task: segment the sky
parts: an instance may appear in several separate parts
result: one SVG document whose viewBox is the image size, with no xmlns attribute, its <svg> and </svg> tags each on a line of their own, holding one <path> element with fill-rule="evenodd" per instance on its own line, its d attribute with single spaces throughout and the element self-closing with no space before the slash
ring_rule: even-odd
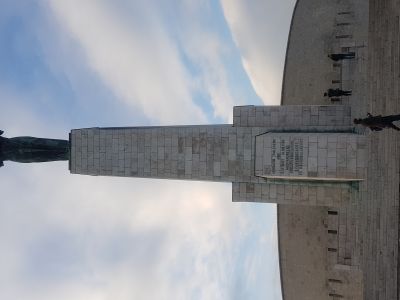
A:
<svg viewBox="0 0 400 300">
<path fill-rule="evenodd" d="M 0 126 L 6 137 L 27 136 L 67 139 L 70 129 L 87 127 L 210 124 L 231 123 L 233 105 L 278 105 L 287 38 L 294 0 L 168 0 L 84 0 L 0 0 Z M 0 170 L 0 299 L 62 300 L 198 299 L 274 299 L 281 299 L 277 241 L 276 206 L 272 204 L 231 203 L 231 184 L 129 178 L 95 177 L 69 174 L 66 162 L 35 164 L 6 163 Z"/>
</svg>

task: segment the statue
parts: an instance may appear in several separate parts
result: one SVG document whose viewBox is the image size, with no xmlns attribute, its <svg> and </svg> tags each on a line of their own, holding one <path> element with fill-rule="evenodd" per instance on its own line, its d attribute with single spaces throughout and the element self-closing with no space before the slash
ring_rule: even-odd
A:
<svg viewBox="0 0 400 300">
<path fill-rule="evenodd" d="M 69 160 L 69 141 L 65 140 L 28 137 L 20 137 L 6 138 L 1 136 L 4 132 L 0 129 L 0 167 L 4 165 L 3 161 L 12 161 L 22 163 L 43 162 L 54 161 Z"/>
</svg>

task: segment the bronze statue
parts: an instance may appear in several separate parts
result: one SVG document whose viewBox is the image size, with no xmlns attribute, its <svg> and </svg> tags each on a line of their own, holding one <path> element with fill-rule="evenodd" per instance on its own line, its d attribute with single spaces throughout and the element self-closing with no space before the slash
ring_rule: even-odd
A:
<svg viewBox="0 0 400 300">
<path fill-rule="evenodd" d="M 54 161 L 69 160 L 69 141 L 65 140 L 28 137 L 20 137 L 6 138 L 1 136 L 4 132 L 0 129 L 0 167 L 4 165 L 3 161 L 12 161 L 22 163 L 43 162 Z"/>
</svg>

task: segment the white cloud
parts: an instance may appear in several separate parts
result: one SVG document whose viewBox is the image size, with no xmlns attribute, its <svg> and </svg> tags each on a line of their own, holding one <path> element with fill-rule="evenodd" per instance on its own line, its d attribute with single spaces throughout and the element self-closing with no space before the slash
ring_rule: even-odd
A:
<svg viewBox="0 0 400 300">
<path fill-rule="evenodd" d="M 13 260 L 2 265 L 1 275 L 15 274 L 4 281 L 0 294 L 4 295 L 10 288 L 7 283 L 19 282 L 25 287 L 14 291 L 14 296 L 24 292 L 31 293 L 30 299 L 54 299 L 55 294 L 60 299 L 69 299 L 74 295 L 92 294 L 86 299 L 110 299 L 119 295 L 117 299 L 130 299 L 134 296 L 139 299 L 168 299 L 172 294 L 177 299 L 188 299 L 194 290 L 203 290 L 200 299 L 220 299 L 229 285 L 229 266 L 235 241 L 240 240 L 247 223 L 240 205 L 232 205 L 229 198 L 230 185 L 188 182 L 72 176 L 67 174 L 66 165 L 61 163 L 24 166 L 19 166 L 6 163 L 7 175 L 0 174 L 1 181 L 7 184 L 2 191 L 1 209 L 2 237 L 0 244 L 6 259 Z M 19 185 L 26 186 L 16 194 L 14 171 L 18 174 Z M 63 242 L 58 240 L 57 236 L 67 240 Z M 32 272 L 32 264 L 38 268 Z M 152 288 L 157 281 L 157 289 Z"/>
<path fill-rule="evenodd" d="M 88 63 L 110 89 L 114 92 L 116 96 L 134 109 L 140 108 L 149 119 L 162 122 L 164 124 L 198 122 L 205 123 L 205 117 L 201 109 L 193 103 L 191 95 L 192 82 L 180 59 L 178 51 L 161 24 L 160 25 L 150 9 L 141 11 L 146 16 L 141 16 L 148 21 L 145 28 L 134 22 L 128 23 L 103 2 L 90 0 L 86 1 L 49 1 L 51 9 L 60 25 L 66 32 L 76 40 L 82 48 Z"/>
<path fill-rule="evenodd" d="M 232 122 L 232 107 L 239 104 L 244 105 L 239 98 L 232 93 L 227 73 L 228 69 L 223 60 L 228 55 L 231 50 L 225 45 L 226 41 L 215 31 L 209 30 L 207 21 L 199 12 L 210 9 L 209 2 L 205 1 L 193 2 L 184 2 L 181 11 L 182 24 L 185 24 L 180 32 L 180 37 L 184 53 L 196 67 L 200 69 L 199 84 L 198 89 L 207 93 L 210 98 L 211 104 L 214 110 L 214 116 L 221 118 L 225 121 Z"/>
<path fill-rule="evenodd" d="M 258 95 L 262 98 L 263 102 L 268 105 L 280 103 L 280 95 L 286 44 L 292 10 L 295 0 L 289 0 L 253 1 L 249 2 L 237 0 L 221 0 L 222 5 L 225 17 L 230 28 L 235 41 L 240 49 L 242 56 L 242 63 L 249 76 L 253 86 Z"/>
<path fill-rule="evenodd" d="M 38 117 L 32 110 L 32 105 L 36 104 L 30 99 L 32 95 L 23 93 L 3 84 L 0 81 L 0 99 L 2 99 L 2 108 L 0 111 L 0 130 L 5 130 L 5 135 L 10 136 L 27 135 L 38 136 L 45 135 L 46 137 L 53 138 L 68 139 L 68 133 L 65 128 L 66 124 L 63 124 L 61 120 L 58 119 L 56 124 L 50 124 L 43 122 L 43 117 Z"/>
<path fill-rule="evenodd" d="M 185 42 L 185 52 L 197 66 L 201 68 L 202 74 L 199 88 L 208 93 L 214 110 L 214 116 L 221 118 L 226 121 L 232 122 L 232 109 L 235 104 L 238 104 L 238 100 L 231 94 L 225 67 L 222 61 L 222 58 L 227 50 L 224 47 L 218 37 L 212 34 L 192 28 L 186 36 Z"/>
<path fill-rule="evenodd" d="M 229 67 L 224 59 L 232 54 L 223 37 L 207 24 L 208 19 L 204 17 L 204 11 L 210 10 L 209 1 L 195 2 L 177 1 L 175 15 L 177 27 L 174 32 L 168 18 L 162 11 L 162 6 L 150 2 L 146 5 L 132 4 L 128 9 L 140 11 L 140 20 L 135 21 L 135 15 L 129 21 L 117 9 L 108 7 L 104 2 L 88 1 L 78 4 L 74 1 L 49 1 L 51 10 L 61 28 L 81 46 L 87 63 L 114 93 L 129 106 L 141 108 L 149 119 L 165 124 L 188 123 L 206 123 L 204 114 L 194 101 L 195 94 L 206 95 L 211 103 L 214 117 L 219 118 L 226 122 L 232 122 L 232 106 L 243 105 L 246 100 L 232 93 L 232 83 L 228 77 Z M 196 74 L 190 74 L 188 63 L 196 68 Z M 189 61 L 183 61 L 182 53 Z M 69 69 L 68 65 L 63 68 Z"/>
</svg>

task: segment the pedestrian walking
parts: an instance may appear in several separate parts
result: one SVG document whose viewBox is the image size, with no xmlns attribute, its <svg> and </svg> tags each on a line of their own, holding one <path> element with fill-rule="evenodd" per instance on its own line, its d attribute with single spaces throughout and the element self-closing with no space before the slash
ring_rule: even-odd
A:
<svg viewBox="0 0 400 300">
<path fill-rule="evenodd" d="M 350 52 L 346 53 L 339 53 L 329 54 L 328 56 L 331 60 L 336 61 L 348 59 L 354 59 L 355 57 L 355 52 Z"/>
<path fill-rule="evenodd" d="M 348 96 L 352 95 L 352 91 L 350 90 L 332 89 L 328 89 L 324 94 L 325 98 L 327 96 L 331 98 L 331 97 L 335 97 Z"/>
<path fill-rule="evenodd" d="M 367 118 L 360 118 L 352 120 L 355 124 L 359 124 L 369 128 L 373 131 L 380 131 L 384 129 L 385 128 L 391 128 L 400 131 L 400 128 L 393 124 L 393 122 L 398 121 L 400 120 L 400 115 L 391 115 L 385 116 L 377 115 L 379 116 L 374 116 L 369 113 L 367 113 Z"/>
</svg>

